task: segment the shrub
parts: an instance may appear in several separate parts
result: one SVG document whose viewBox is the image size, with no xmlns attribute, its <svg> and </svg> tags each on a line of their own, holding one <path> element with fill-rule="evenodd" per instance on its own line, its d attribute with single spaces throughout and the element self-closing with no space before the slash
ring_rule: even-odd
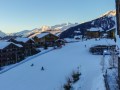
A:
<svg viewBox="0 0 120 90">
<path fill-rule="evenodd" d="M 44 46 L 44 49 L 48 49 L 48 45 L 46 43 Z"/>
<path fill-rule="evenodd" d="M 64 84 L 64 90 L 70 90 L 72 87 L 70 83 L 66 83 L 68 84 Z"/>
<path fill-rule="evenodd" d="M 74 72 L 72 73 L 73 83 L 77 82 L 79 80 L 79 76 L 82 74 L 80 73 L 77 71 L 78 72 Z"/>
</svg>

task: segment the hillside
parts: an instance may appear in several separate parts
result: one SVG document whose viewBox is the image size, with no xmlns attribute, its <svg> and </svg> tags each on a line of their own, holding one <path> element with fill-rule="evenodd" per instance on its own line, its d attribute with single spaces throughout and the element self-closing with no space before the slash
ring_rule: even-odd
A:
<svg viewBox="0 0 120 90">
<path fill-rule="evenodd" d="M 7 34 L 7 36 L 22 36 L 24 37 L 29 36 L 35 33 L 39 33 L 38 32 L 40 33 L 46 31 L 50 32 L 54 34 L 59 33 L 61 33 L 60 37 L 63 38 L 71 38 L 72 36 L 72 38 L 77 34 L 73 32 L 78 31 L 82 32 L 78 34 L 80 35 L 85 33 L 84 32 L 88 29 L 93 28 L 102 28 L 104 32 L 105 31 L 106 31 L 115 27 L 116 27 L 115 24 L 115 20 L 116 22 L 115 18 L 116 12 L 114 11 L 110 11 L 102 15 L 98 18 L 84 23 L 79 24 L 77 23 L 64 23 L 51 26 L 47 26 L 47 25 L 39 27 L 41 28 L 37 28 L 30 30 L 22 30 L 22 31 L 9 34 Z M 4 32 L 1 31 L 0 33 L 0 37 L 5 37 L 6 35 Z"/>
<path fill-rule="evenodd" d="M 93 55 L 89 53 L 89 47 L 90 47 L 95 44 L 108 44 L 108 41 L 110 44 L 114 44 L 114 41 L 110 40 L 109 39 L 106 43 L 106 39 L 102 39 L 98 41 L 92 40 L 90 40 L 81 42 L 71 43 L 67 44 L 67 45 L 60 49 L 56 49 L 46 54 L 35 57 L 27 62 L 16 67 L 6 72 L 1 74 L 0 79 L 1 84 L 0 85 L 1 90 L 63 90 L 62 87 L 66 82 L 66 78 L 70 76 L 74 69 L 75 71 L 79 66 L 79 70 L 81 73 L 80 80 L 72 87 L 76 90 L 80 89 L 81 90 L 105 90 L 103 79 L 103 74 L 101 69 L 102 67 L 100 63 L 101 63 L 101 60 L 102 56 L 100 55 Z M 44 71 L 41 70 L 41 67 L 44 67 Z M 99 83 L 96 83 L 96 81 L 99 81 Z M 30 65 L 33 64 L 33 66 Z M 86 48 L 85 46 L 86 44 Z"/>
<path fill-rule="evenodd" d="M 35 33 L 38 33 L 39 31 L 39 33 L 47 31 L 48 32 L 50 32 L 54 34 L 59 33 L 66 30 L 67 29 L 74 26 L 78 25 L 78 23 L 61 23 L 63 24 L 52 25 L 54 26 L 50 26 L 44 25 L 46 26 L 41 26 L 40 28 L 36 28 L 32 30 L 25 30 L 18 32 L 10 34 L 12 36 L 21 36 L 25 37 Z"/>
<path fill-rule="evenodd" d="M 103 15 L 102 14 L 99 18 L 83 23 L 78 25 L 74 27 L 72 27 L 61 33 L 60 36 L 62 38 L 74 38 L 74 36 L 79 35 L 84 35 L 84 34 L 87 30 L 88 29 L 95 28 L 99 30 L 100 27 L 105 33 L 108 29 L 109 30 L 112 29 L 116 27 L 115 24 L 116 20 L 115 16 L 116 18 L 115 14 L 116 16 L 116 11 L 110 11 L 108 12 Z M 75 31 L 80 31 L 80 33 L 75 33 Z"/>
<path fill-rule="evenodd" d="M 2 38 L 8 35 L 6 34 L 0 30 L 0 37 Z"/>
</svg>

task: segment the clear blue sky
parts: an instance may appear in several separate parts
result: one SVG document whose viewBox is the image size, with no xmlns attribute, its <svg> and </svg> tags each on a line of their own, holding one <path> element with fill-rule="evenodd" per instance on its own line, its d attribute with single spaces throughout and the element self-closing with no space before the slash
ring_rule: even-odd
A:
<svg viewBox="0 0 120 90">
<path fill-rule="evenodd" d="M 23 30 L 29 30 L 40 27 L 43 25 L 53 25 L 62 23 L 66 22 L 70 22 L 72 23 L 79 22 L 77 23 L 83 22 L 94 19 L 94 18 L 98 17 L 106 12 L 110 10 L 114 10 L 115 8 L 115 0 L 0 0 L 0 30 L 3 30 L 1 31 L 9 33 L 11 32 L 15 32 Z"/>
</svg>

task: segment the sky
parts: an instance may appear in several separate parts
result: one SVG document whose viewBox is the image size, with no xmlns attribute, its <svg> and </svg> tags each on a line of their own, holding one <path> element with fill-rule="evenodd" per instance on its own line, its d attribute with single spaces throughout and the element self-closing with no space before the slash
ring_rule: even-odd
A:
<svg viewBox="0 0 120 90">
<path fill-rule="evenodd" d="M 69 22 L 74 23 L 80 23 L 94 19 L 100 16 L 108 11 L 116 9 L 115 8 L 115 0 L 0 0 L 0 30 L 1 30 L 6 33 L 10 33 L 17 32 L 24 30 L 31 30 L 35 28 L 39 28 L 44 25 L 52 26 L 53 25 Z"/>
</svg>

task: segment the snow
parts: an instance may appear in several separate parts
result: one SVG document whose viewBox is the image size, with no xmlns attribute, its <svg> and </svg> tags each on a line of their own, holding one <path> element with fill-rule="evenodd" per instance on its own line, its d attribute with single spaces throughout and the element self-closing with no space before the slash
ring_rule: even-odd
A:
<svg viewBox="0 0 120 90">
<path fill-rule="evenodd" d="M 0 42 L 0 49 L 4 49 L 6 47 L 11 44 L 11 43 L 19 47 L 23 47 L 21 45 L 17 44 L 15 44 L 11 42 L 1 41 Z"/>
<path fill-rule="evenodd" d="M 74 31 L 74 33 L 81 33 L 81 31 Z"/>
<path fill-rule="evenodd" d="M 47 33 L 42 33 L 37 35 L 38 38 L 41 38 L 49 34 L 50 33 L 45 32 Z"/>
<path fill-rule="evenodd" d="M 74 86 L 73 84 L 73 88 L 75 88 L 75 90 L 105 90 L 103 80 L 101 68 L 102 68 L 101 63 L 100 65 L 102 55 L 93 55 L 89 53 L 89 47 L 90 47 L 94 44 L 101 44 L 101 43 L 105 44 L 107 43 L 105 39 L 99 40 L 100 41 L 95 41 L 94 39 L 86 41 L 71 43 L 67 44 L 67 45 L 60 49 L 56 49 L 48 53 L 41 55 L 39 55 L 35 57 L 27 62 L 20 65 L 0 75 L 0 86 L 1 90 L 62 90 L 61 87 L 63 85 L 66 83 L 66 77 L 72 76 L 71 75 L 72 71 L 76 69 L 78 67 L 80 67 L 80 71 L 82 75 L 81 74 L 80 79 Z M 42 66 L 46 69 L 43 71 L 41 71 L 41 68 Z M 115 43 L 111 40 L 108 40 L 108 42 L 112 42 Z M 34 64 L 34 66 L 31 66 L 31 64 Z M 86 44 L 86 48 L 85 46 Z"/>
<path fill-rule="evenodd" d="M 4 37 L 8 35 L 0 30 L 0 37 Z"/>
<path fill-rule="evenodd" d="M 51 33 L 55 34 L 66 30 L 71 27 L 78 25 L 78 23 L 61 23 L 63 24 L 52 25 L 54 26 L 49 26 L 45 25 L 31 30 L 23 30 L 19 32 L 7 34 L 9 35 L 12 36 L 10 35 L 15 36 L 19 36 L 26 37 L 32 34 L 37 33 L 46 32 L 44 31 L 52 30 Z M 0 32 L 0 36 L 2 37 L 7 35 L 6 34 L 2 32 Z"/>
<path fill-rule="evenodd" d="M 87 30 L 89 31 L 103 31 L 103 29 L 99 27 L 100 28 L 91 28 Z"/>
<path fill-rule="evenodd" d="M 94 25 L 95 21 L 92 21 L 91 25 Z"/>
<path fill-rule="evenodd" d="M 41 33 L 36 33 L 30 36 L 29 37 L 29 38 L 33 38 L 39 34 Z"/>
<path fill-rule="evenodd" d="M 116 14 L 116 10 L 111 10 L 113 11 L 109 11 L 99 17 L 107 16 L 112 17 L 110 16 L 115 16 Z"/>
<path fill-rule="evenodd" d="M 118 74 L 118 73 L 117 69 L 113 68 L 115 69 L 108 70 L 108 79 L 109 85 L 111 90 L 118 90 L 117 80 Z"/>
<path fill-rule="evenodd" d="M 29 39 L 30 41 L 30 38 L 27 38 L 19 37 L 15 39 L 17 41 L 26 43 Z"/>
<path fill-rule="evenodd" d="M 43 48 L 36 48 L 41 51 L 41 52 L 32 56 L 26 57 L 26 59 L 18 63 L 6 66 L 2 67 L 2 70 L 0 70 L 0 74 L 1 74 L 10 70 L 11 69 L 12 69 L 22 64 L 31 60 L 31 59 L 35 59 L 34 58 L 47 53 L 53 50 L 53 49 L 54 48 L 50 47 L 46 50 Z"/>
<path fill-rule="evenodd" d="M 18 44 L 16 44 L 12 42 L 14 44 L 19 47 L 24 47 L 22 45 Z"/>
<path fill-rule="evenodd" d="M 0 44 L 0 49 L 2 49 L 6 47 L 12 43 L 8 42 L 5 42 L 1 41 Z"/>
</svg>

